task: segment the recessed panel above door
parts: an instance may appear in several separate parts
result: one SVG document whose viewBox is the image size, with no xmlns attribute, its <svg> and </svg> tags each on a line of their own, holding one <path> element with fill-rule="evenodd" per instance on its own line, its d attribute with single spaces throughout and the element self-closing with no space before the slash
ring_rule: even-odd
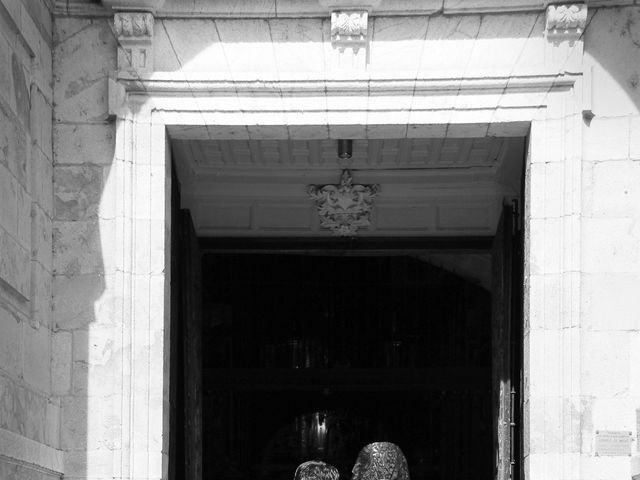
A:
<svg viewBox="0 0 640 480">
<path fill-rule="evenodd" d="M 182 207 L 191 209 L 199 236 L 330 236 L 334 233 L 320 224 L 316 204 L 307 193 L 309 185 L 339 184 L 343 169 L 351 170 L 354 184 L 375 184 L 381 186 L 373 202 L 369 226 L 357 229 L 357 236 L 436 236 L 493 235 L 504 197 L 519 195 L 520 176 L 524 145 L 524 138 L 477 137 L 471 138 L 357 139 L 353 141 L 353 153 L 350 159 L 338 159 L 336 140 L 263 139 L 257 140 L 173 140 L 172 149 L 181 185 Z"/>
</svg>

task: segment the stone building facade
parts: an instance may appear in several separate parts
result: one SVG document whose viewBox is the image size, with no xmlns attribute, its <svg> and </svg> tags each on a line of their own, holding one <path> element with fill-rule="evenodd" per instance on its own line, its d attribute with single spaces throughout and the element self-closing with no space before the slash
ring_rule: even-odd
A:
<svg viewBox="0 0 640 480">
<path fill-rule="evenodd" d="M 192 0 L 0 0 L 0 479 L 165 479 L 168 473 L 171 168 L 180 142 L 211 140 L 382 139 L 520 137 L 526 139 L 524 202 L 524 467 L 526 479 L 628 479 L 640 474 L 640 53 L 640 2 L 636 0 L 587 0 L 584 4 L 535 0 L 278 0 L 252 1 Z M 629 432 L 630 454 L 612 455 L 597 446 L 599 432 Z M 236 219 L 244 211 L 230 209 L 226 218 Z M 229 225 L 214 221 L 211 232 Z"/>
</svg>

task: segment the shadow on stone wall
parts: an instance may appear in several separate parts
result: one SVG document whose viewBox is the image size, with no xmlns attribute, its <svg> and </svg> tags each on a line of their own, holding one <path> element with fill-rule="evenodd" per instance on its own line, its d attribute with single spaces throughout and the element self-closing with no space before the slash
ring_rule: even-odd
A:
<svg viewBox="0 0 640 480">
<path fill-rule="evenodd" d="M 115 125 L 107 116 L 107 77 L 116 67 L 116 41 L 107 19 L 56 18 L 54 37 L 54 214 L 53 237 L 54 291 L 53 388 L 61 403 L 61 448 L 65 453 L 65 479 L 125 477 L 129 458 L 123 457 L 129 405 L 123 401 L 121 393 L 129 385 L 125 365 L 130 359 L 124 354 L 128 339 L 122 320 L 130 319 L 137 306 L 125 304 L 124 297 L 128 276 L 120 267 L 135 246 L 126 243 L 118 230 L 118 218 L 127 199 L 117 198 L 115 186 Z M 222 64 L 227 68 L 248 68 L 260 54 L 256 44 L 273 40 L 286 42 L 295 51 L 288 60 L 285 51 L 273 53 L 293 72 L 307 42 L 321 42 L 328 29 L 325 21 L 322 29 L 316 29 L 318 20 L 300 20 L 289 26 L 285 21 L 272 22 L 248 21 L 259 29 L 235 31 L 230 24 L 207 22 L 206 30 L 200 32 L 185 22 L 159 22 L 156 50 L 160 70 L 177 70 L 187 65 L 194 70 L 206 63 L 209 71 Z M 640 8 L 603 9 L 593 14 L 586 41 L 587 55 L 602 67 L 601 80 L 609 81 L 621 99 L 615 106 L 599 97 L 594 102 L 595 117 L 592 128 L 599 123 L 599 107 L 615 116 L 632 106 L 633 112 L 624 113 L 626 121 L 640 108 Z M 541 23 L 543 16 L 531 17 L 528 29 L 516 23 L 499 30 L 499 22 L 484 31 L 479 17 L 470 16 L 455 24 L 441 16 L 433 21 L 442 28 L 434 30 L 417 20 L 408 21 L 399 27 L 389 20 L 387 27 L 401 30 L 403 37 L 391 36 L 388 41 L 405 41 L 425 35 L 432 40 L 459 39 L 523 38 L 522 32 L 535 36 L 542 33 Z M 447 55 L 447 50 L 421 52 L 420 62 L 426 65 Z M 396 68 L 416 69 L 416 58 L 397 58 Z M 324 54 L 319 49 L 318 56 L 306 59 L 304 65 L 314 65 L 320 73 L 324 67 L 317 60 Z M 385 41 L 385 21 L 381 21 L 373 37 Z M 449 62 L 474 62 L 470 48 L 466 58 L 450 58 Z M 384 49 L 381 42 L 378 52 L 372 51 L 371 61 L 378 61 Z M 218 46 L 221 40 L 230 42 L 227 52 Z M 606 87 L 596 79 L 593 86 L 599 91 Z M 172 56 L 162 57 L 163 52 L 173 52 Z M 483 48 L 492 48 L 489 41 Z"/>
<path fill-rule="evenodd" d="M 116 42 L 108 21 L 57 17 L 54 28 L 54 223 L 53 227 L 54 277 L 54 343 L 53 386 L 61 404 L 61 448 L 64 452 L 65 479 L 119 478 L 121 459 L 117 456 L 122 447 L 122 414 L 124 406 L 120 397 L 123 372 L 122 293 L 123 274 L 117 267 L 123 244 L 116 229 L 116 214 L 119 203 L 109 185 L 114 182 L 115 125 L 107 116 L 107 77 L 116 67 Z"/>
</svg>

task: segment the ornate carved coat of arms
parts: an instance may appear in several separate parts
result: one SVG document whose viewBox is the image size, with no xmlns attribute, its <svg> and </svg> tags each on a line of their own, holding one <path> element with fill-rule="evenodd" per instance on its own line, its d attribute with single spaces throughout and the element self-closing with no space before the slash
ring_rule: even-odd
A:
<svg viewBox="0 0 640 480">
<path fill-rule="evenodd" d="M 373 201 L 380 189 L 379 184 L 365 185 L 354 185 L 351 174 L 348 170 L 343 170 L 340 185 L 331 184 L 322 186 L 318 185 L 309 185 L 307 190 L 309 195 L 316 203 L 322 227 L 331 229 L 336 236 L 354 236 L 359 228 L 370 226 L 370 216 L 373 205 Z"/>
</svg>

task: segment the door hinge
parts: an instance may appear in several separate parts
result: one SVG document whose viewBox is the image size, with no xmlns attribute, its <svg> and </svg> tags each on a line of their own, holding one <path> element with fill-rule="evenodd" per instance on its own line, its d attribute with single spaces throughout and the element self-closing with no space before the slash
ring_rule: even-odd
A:
<svg viewBox="0 0 640 480">
<path fill-rule="evenodd" d="M 515 441 L 517 433 L 517 425 L 515 421 L 515 413 L 517 392 L 512 385 L 510 393 L 510 410 L 509 414 L 510 418 L 509 427 L 510 427 L 509 436 L 509 461 L 510 465 L 509 472 L 509 476 L 511 479 L 515 478 L 517 460 L 516 457 L 516 446 Z"/>
</svg>

